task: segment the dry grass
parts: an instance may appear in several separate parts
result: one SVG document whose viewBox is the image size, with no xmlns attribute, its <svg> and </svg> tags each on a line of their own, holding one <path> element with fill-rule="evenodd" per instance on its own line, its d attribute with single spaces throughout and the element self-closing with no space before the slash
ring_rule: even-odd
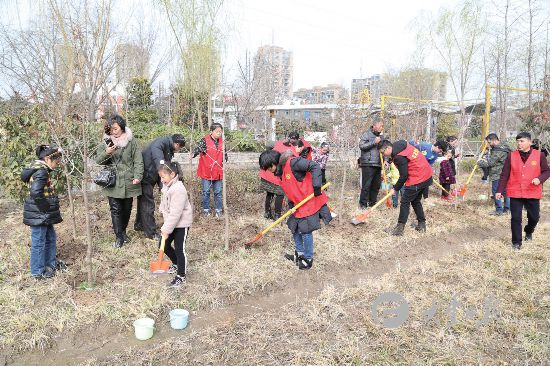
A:
<svg viewBox="0 0 550 366">
<path fill-rule="evenodd" d="M 505 336 L 509 345 L 520 334 L 526 334 L 520 343 L 534 360 L 543 352 L 540 332 L 519 333 L 525 326 L 532 331 L 533 315 L 524 319 L 507 314 L 511 324 L 504 328 L 498 324 L 487 327 L 488 341 L 466 326 L 443 328 L 410 325 L 396 332 L 383 331 L 368 320 L 366 305 L 376 294 L 389 289 L 399 289 L 416 306 L 425 305 L 433 296 L 444 301 L 456 291 L 478 306 L 485 290 L 490 289 L 501 299 L 516 296 L 511 312 L 516 311 L 527 297 L 532 303 L 531 310 L 536 309 L 535 301 L 545 287 L 544 274 L 548 278 L 548 268 L 539 264 L 549 254 L 539 242 L 515 257 L 498 241 L 469 242 L 468 237 L 483 237 L 498 227 L 506 227 L 506 219 L 486 217 L 490 204 L 473 199 L 455 209 L 433 197 L 427 201 L 428 233 L 420 235 L 408 227 L 406 237 L 395 240 L 381 230 L 396 222 L 397 211 L 381 210 L 370 216 L 367 225 L 356 227 L 347 224 L 356 207 L 355 187 L 346 197 L 345 224 L 329 226 L 315 234 L 316 256 L 315 270 L 303 275 L 282 258 L 282 253 L 293 248 L 288 230 L 282 225 L 269 234 L 251 252 L 241 248 L 227 253 L 222 250 L 223 242 L 218 222 L 213 219 L 195 221 L 188 244 L 189 279 L 184 291 L 170 291 L 164 287 L 169 278 L 150 276 L 147 263 L 154 257 L 156 244 L 136 237 L 134 242 L 120 250 L 111 249 L 107 202 L 98 198 L 93 213 L 97 216 L 95 265 L 97 285 L 92 291 L 79 290 L 78 286 L 83 279 L 83 248 L 68 238 L 68 221 L 59 226 L 61 253 L 70 257 L 73 264 L 67 272 L 50 281 L 36 282 L 28 276 L 28 229 L 20 224 L 20 212 L 7 214 L 3 220 L 0 266 L 2 275 L 0 297 L 0 346 L 25 350 L 52 346 L 54 336 L 62 334 L 78 334 L 94 324 L 129 332 L 133 319 L 145 315 L 158 319 L 164 318 L 169 309 L 181 307 L 196 311 L 220 308 L 279 290 L 285 286 L 298 287 L 303 278 L 320 285 L 337 279 L 342 288 L 327 287 L 319 297 L 293 304 L 269 314 L 261 313 L 193 334 L 176 342 L 159 345 L 158 349 L 135 356 L 135 351 L 112 358 L 106 364 L 139 362 L 142 358 L 156 365 L 169 358 L 174 365 L 176 356 L 201 364 L 209 362 L 235 364 L 340 364 L 387 363 L 433 360 L 443 345 L 455 347 L 439 361 L 453 363 L 455 355 L 485 355 L 493 337 Z M 263 195 L 253 191 L 253 174 L 245 174 L 230 194 L 230 206 L 236 208 L 231 220 L 231 242 L 240 243 L 252 237 L 269 223 L 261 217 Z M 357 285 L 352 281 L 353 274 L 381 261 L 389 263 L 404 262 L 432 239 L 469 246 L 463 258 L 454 257 L 447 262 L 423 262 L 417 266 L 399 269 L 387 277 Z M 528 285 L 511 281 L 518 272 Z M 416 339 L 419 331 L 423 339 L 418 348 L 412 345 Z M 470 343 L 477 351 L 462 351 Z M 446 334 L 451 334 L 454 342 L 448 340 Z M 338 196 L 336 188 L 330 194 Z M 548 317 L 548 297 L 545 312 Z"/>
<path fill-rule="evenodd" d="M 354 287 L 342 288 L 328 285 L 318 297 L 299 299 L 276 311 L 249 316 L 228 324 L 218 325 L 202 331 L 168 341 L 144 351 L 134 350 L 111 357 L 101 362 L 90 360 L 89 365 L 125 364 L 132 365 L 233 364 L 246 365 L 357 365 L 374 364 L 378 365 L 415 364 L 442 365 L 489 364 L 546 364 L 550 356 L 548 345 L 550 341 L 549 331 L 550 303 L 548 279 L 550 275 L 547 259 L 550 255 L 550 249 L 542 238 L 550 233 L 550 223 L 543 223 L 539 229 L 540 236 L 517 254 L 500 241 L 490 240 L 469 243 L 464 251 L 438 261 L 424 261 L 409 269 L 387 273 L 375 281 L 368 279 Z M 382 292 L 397 292 L 403 294 L 411 306 L 409 320 L 401 327 L 395 330 L 386 329 L 373 322 L 370 312 L 370 304 Z M 475 320 L 468 319 L 463 307 L 459 308 L 455 325 L 448 324 L 450 318 L 444 311 L 454 296 L 468 307 L 475 308 Z M 474 322 L 482 317 L 482 303 L 488 297 L 495 297 L 499 302 L 495 316 L 488 324 L 477 326 Z M 425 322 L 421 312 L 431 308 L 433 301 L 438 301 L 441 306 L 432 322 Z"/>
</svg>

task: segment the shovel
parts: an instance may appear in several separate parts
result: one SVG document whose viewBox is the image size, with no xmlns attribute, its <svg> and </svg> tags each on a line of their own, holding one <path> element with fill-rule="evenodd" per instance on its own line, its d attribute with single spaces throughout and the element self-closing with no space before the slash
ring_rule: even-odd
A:
<svg viewBox="0 0 550 366">
<path fill-rule="evenodd" d="M 439 183 L 435 180 L 435 177 L 433 177 L 432 176 L 433 182 L 437 187 L 441 189 L 445 192 L 450 196 L 452 196 L 450 192 L 447 190 Z"/>
<path fill-rule="evenodd" d="M 161 242 L 159 250 L 158 259 L 155 261 L 151 261 L 150 264 L 150 272 L 153 274 L 163 274 L 167 273 L 171 263 L 170 261 L 164 261 L 163 259 L 164 255 L 165 241 L 165 237 L 161 238 Z"/>
<path fill-rule="evenodd" d="M 263 238 L 263 236 L 287 217 L 292 214 L 298 209 L 314 197 L 314 194 L 312 193 L 287 212 L 274 222 L 261 232 L 262 233 L 257 234 L 255 238 L 245 244 L 245 248 L 250 248 L 251 245 L 256 242 Z M 321 190 L 324 190 L 332 184 L 329 182 L 321 187 Z"/>
<path fill-rule="evenodd" d="M 380 151 L 380 159 L 382 170 L 385 187 L 386 193 L 387 195 L 389 192 L 388 180 L 387 178 L 386 171 L 384 165 L 384 161 L 382 153 Z M 386 201 L 386 207 L 388 208 L 392 208 L 392 204 L 390 199 L 389 197 Z"/>
<path fill-rule="evenodd" d="M 352 219 L 351 223 L 355 225 L 358 225 L 364 223 L 372 211 L 375 209 L 380 205 L 386 200 L 390 198 L 391 194 L 387 193 L 386 195 L 373 206 L 369 208 L 366 212 L 358 215 Z"/>
</svg>

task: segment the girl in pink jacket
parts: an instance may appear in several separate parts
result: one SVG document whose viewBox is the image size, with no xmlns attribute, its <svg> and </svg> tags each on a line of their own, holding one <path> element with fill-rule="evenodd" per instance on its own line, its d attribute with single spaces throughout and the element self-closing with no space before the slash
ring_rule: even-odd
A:
<svg viewBox="0 0 550 366">
<path fill-rule="evenodd" d="M 163 184 L 160 211 L 163 216 L 164 222 L 161 228 L 161 233 L 164 240 L 165 238 L 165 252 L 172 262 L 169 271 L 172 274 L 176 273 L 175 277 L 167 286 L 173 288 L 178 288 L 184 284 L 186 279 L 187 258 L 185 252 L 185 247 L 188 236 L 189 230 L 193 220 L 193 210 L 189 200 L 187 192 L 183 184 L 179 179 L 177 164 L 161 160 L 158 172 Z"/>
</svg>

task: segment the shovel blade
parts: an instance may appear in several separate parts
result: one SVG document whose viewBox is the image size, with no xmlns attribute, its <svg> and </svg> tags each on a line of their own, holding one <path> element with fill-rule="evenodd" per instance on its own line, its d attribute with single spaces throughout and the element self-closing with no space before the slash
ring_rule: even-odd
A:
<svg viewBox="0 0 550 366">
<path fill-rule="evenodd" d="M 150 263 L 150 272 L 153 274 L 163 274 L 167 273 L 172 262 L 168 261 L 153 261 L 151 262 Z"/>
<path fill-rule="evenodd" d="M 360 214 L 354 217 L 351 221 L 351 222 L 353 225 L 357 225 L 365 223 L 366 220 L 368 216 L 368 212 L 365 213 L 361 214 Z"/>
</svg>

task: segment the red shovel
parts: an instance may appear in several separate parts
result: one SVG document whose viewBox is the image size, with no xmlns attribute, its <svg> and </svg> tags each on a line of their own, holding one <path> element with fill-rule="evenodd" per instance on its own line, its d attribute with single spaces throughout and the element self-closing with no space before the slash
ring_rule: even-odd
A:
<svg viewBox="0 0 550 366">
<path fill-rule="evenodd" d="M 351 222 L 352 224 L 357 225 L 364 223 L 372 211 L 375 209 L 391 196 L 391 195 L 392 194 L 388 193 L 386 195 L 373 206 L 371 207 L 365 212 L 354 217 Z"/>
</svg>

